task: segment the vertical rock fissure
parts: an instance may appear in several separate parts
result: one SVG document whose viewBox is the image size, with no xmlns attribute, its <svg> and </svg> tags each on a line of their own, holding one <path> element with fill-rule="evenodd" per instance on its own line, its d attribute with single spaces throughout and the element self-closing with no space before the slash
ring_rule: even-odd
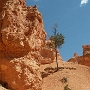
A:
<svg viewBox="0 0 90 90">
<path fill-rule="evenodd" d="M 0 29 L 0 42 L 2 42 L 2 34 L 1 29 L 2 31 L 2 26 L 3 20 L 1 18 Z"/>
</svg>

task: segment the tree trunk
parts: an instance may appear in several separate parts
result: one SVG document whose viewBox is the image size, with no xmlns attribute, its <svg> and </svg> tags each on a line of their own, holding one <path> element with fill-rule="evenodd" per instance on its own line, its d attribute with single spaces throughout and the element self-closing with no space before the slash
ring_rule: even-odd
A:
<svg viewBox="0 0 90 90">
<path fill-rule="evenodd" d="M 57 68 L 56 66 L 56 71 L 58 71 L 58 65 L 57 54 L 57 49 L 55 49 L 56 53 L 56 62 Z"/>
</svg>

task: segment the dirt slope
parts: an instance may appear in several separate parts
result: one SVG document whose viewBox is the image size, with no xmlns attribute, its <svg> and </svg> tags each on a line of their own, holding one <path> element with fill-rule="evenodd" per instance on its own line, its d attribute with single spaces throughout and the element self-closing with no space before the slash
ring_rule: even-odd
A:
<svg viewBox="0 0 90 90">
<path fill-rule="evenodd" d="M 64 88 L 67 84 L 68 86 L 71 90 L 90 90 L 90 68 L 86 66 L 81 65 L 72 63 L 70 62 L 63 62 L 59 61 L 59 66 L 60 68 L 58 72 L 52 73 L 48 73 L 49 75 L 43 78 L 43 81 L 42 90 L 64 90 Z M 42 72 L 46 73 L 48 72 L 43 70 L 48 67 L 52 67 L 52 68 L 56 66 L 56 63 L 55 62 L 51 64 L 43 65 L 41 67 L 41 72 Z M 67 82 L 62 82 L 60 81 L 64 79 L 62 78 L 66 78 L 67 80 Z M 50 72 L 50 70 L 48 71 Z"/>
</svg>

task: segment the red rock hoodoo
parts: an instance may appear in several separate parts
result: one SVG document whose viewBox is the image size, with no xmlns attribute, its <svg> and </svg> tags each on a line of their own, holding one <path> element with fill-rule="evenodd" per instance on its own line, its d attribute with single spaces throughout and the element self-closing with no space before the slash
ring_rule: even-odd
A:
<svg viewBox="0 0 90 90">
<path fill-rule="evenodd" d="M 79 55 L 74 54 L 75 56 L 67 61 L 72 62 L 80 64 L 85 65 L 90 67 L 90 45 L 84 45 L 82 46 L 83 50 L 83 55 L 81 56 L 77 56 Z"/>
</svg>

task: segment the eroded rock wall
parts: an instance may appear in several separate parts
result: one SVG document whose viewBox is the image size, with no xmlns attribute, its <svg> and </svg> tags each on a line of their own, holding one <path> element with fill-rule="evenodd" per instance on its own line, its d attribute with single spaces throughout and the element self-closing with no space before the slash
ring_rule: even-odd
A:
<svg viewBox="0 0 90 90">
<path fill-rule="evenodd" d="M 53 62 L 55 58 L 55 50 L 52 48 L 47 48 L 46 33 L 44 29 L 44 25 L 43 23 L 42 16 L 38 10 L 36 5 L 32 7 L 30 6 L 27 7 L 26 4 L 25 0 L 0 0 L 0 84 L 4 85 L 5 88 L 8 88 L 12 90 L 41 90 L 42 79 L 40 74 L 39 69 L 40 64 L 48 64 Z M 61 60 L 61 57 L 60 58 Z"/>
<path fill-rule="evenodd" d="M 39 11 L 38 11 L 36 6 L 32 7 L 27 7 L 25 1 L 26 0 L 0 0 L 0 83 L 5 86 L 4 87 L 14 90 L 41 90 L 42 79 L 41 78 L 39 70 L 39 65 L 38 60 L 40 56 L 39 52 L 45 44 L 46 36 L 46 32 L 44 31 L 44 27 L 42 19 L 42 16 Z"/>
<path fill-rule="evenodd" d="M 23 58 L 16 58 L 10 61 L 5 59 L 6 60 L 2 60 L 2 62 L 0 59 L 0 84 L 4 85 L 2 86 L 4 87 L 11 90 L 41 90 L 42 80 L 40 76 L 40 72 L 38 71 L 39 67 L 37 62 L 36 64 L 36 61 L 30 59 L 25 57 L 21 57 Z"/>
<path fill-rule="evenodd" d="M 2 6 L 1 10 L 0 11 L 0 41 L 1 43 L 4 47 L 4 56 L 14 57 L 18 57 L 22 56 L 26 54 L 31 50 L 40 50 L 41 46 L 45 44 L 46 34 L 44 30 L 43 22 L 42 20 L 42 16 L 38 10 L 37 11 L 37 7 L 27 7 L 25 3 L 25 0 L 4 0 L 6 1 L 1 1 L 0 6 Z M 1 49 L 2 47 L 2 46 L 0 47 Z"/>
</svg>

